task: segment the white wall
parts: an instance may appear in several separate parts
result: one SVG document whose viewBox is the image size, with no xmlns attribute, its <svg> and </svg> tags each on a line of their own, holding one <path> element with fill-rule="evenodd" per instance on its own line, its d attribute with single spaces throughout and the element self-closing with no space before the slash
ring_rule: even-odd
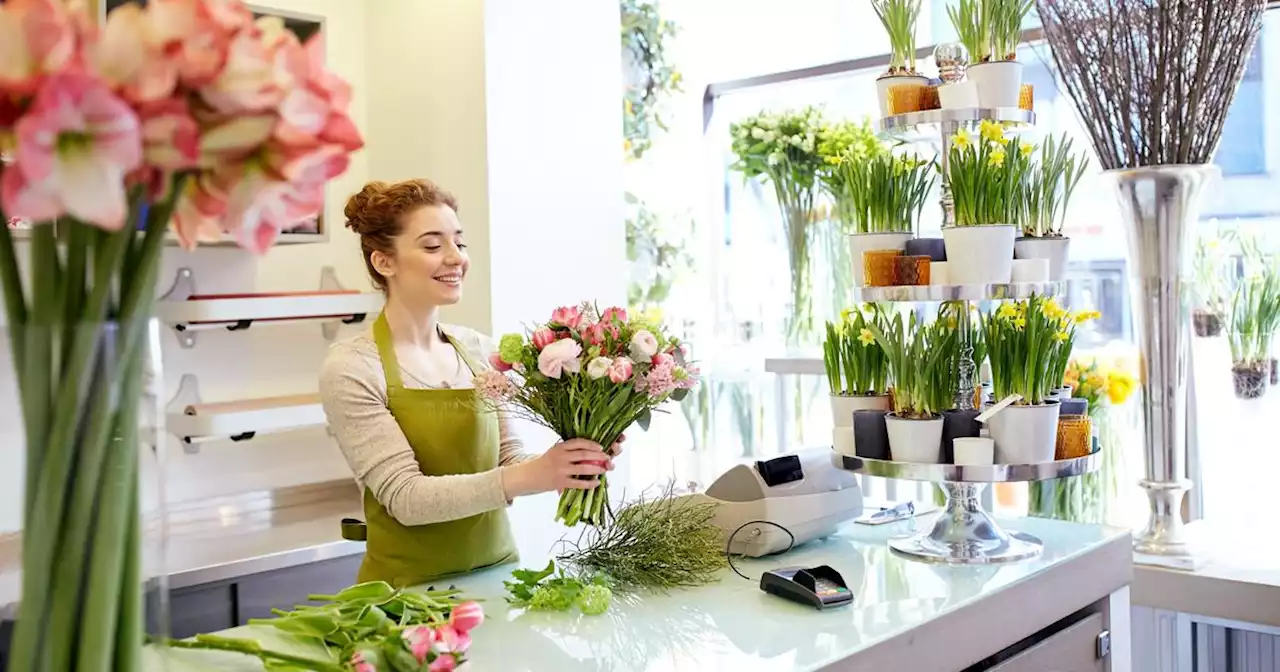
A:
<svg viewBox="0 0 1280 672">
<path fill-rule="evenodd" d="M 369 288 L 356 237 L 342 226 L 345 200 L 369 179 L 432 178 L 457 194 L 474 264 L 463 303 L 445 317 L 491 333 L 543 318 L 554 305 L 592 298 L 611 304 L 625 298 L 625 248 L 620 205 L 617 5 L 590 0 L 557 0 L 534 7 L 514 0 L 377 0 L 263 0 L 253 4 L 324 18 L 329 66 L 353 85 L 352 117 L 365 134 L 366 148 L 355 156 L 348 172 L 328 186 L 326 212 L 331 234 L 329 243 L 278 247 L 261 260 L 235 249 L 166 250 L 160 292 L 181 267 L 192 267 L 201 293 L 315 289 L 323 266 L 334 266 L 345 287 Z M 328 345 L 316 324 L 256 326 L 245 332 L 201 332 L 195 348 L 183 350 L 167 327 L 162 335 L 166 396 L 173 395 L 182 374 L 196 374 L 204 401 L 219 401 L 315 391 L 317 372 Z M 180 501 L 350 477 L 343 459 L 323 429 L 203 445 L 199 454 L 187 455 L 170 436 L 167 499 Z M 20 528 L 23 466 L 21 424 L 7 342 L 0 345 L 0 533 Z M 531 449 L 546 446 L 541 437 L 527 436 Z"/>
</svg>

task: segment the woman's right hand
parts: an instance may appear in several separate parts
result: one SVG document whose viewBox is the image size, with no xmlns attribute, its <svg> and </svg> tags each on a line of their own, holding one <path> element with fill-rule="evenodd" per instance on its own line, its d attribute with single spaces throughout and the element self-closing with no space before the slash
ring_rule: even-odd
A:
<svg viewBox="0 0 1280 672">
<path fill-rule="evenodd" d="M 599 444 L 583 439 L 571 439 L 556 444 L 539 456 L 508 467 L 503 470 L 503 487 L 508 500 L 515 497 L 572 488 L 581 489 L 592 489 L 599 483 L 595 477 L 605 473 L 610 465 L 610 457 Z M 592 476 L 589 479 L 574 478 L 578 476 Z"/>
</svg>

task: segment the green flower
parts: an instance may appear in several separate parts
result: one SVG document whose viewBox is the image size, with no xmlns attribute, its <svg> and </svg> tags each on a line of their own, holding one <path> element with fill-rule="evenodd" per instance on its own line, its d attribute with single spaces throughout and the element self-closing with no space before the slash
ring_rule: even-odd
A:
<svg viewBox="0 0 1280 672">
<path fill-rule="evenodd" d="M 500 340 L 498 349 L 500 358 L 508 364 L 515 364 L 521 361 L 524 348 L 524 341 L 521 335 L 512 333 L 502 336 Z"/>
<path fill-rule="evenodd" d="M 531 609 L 539 611 L 563 611 L 572 606 L 572 597 L 564 591 L 552 587 L 548 585 L 540 585 L 534 591 L 529 604 Z"/>
<path fill-rule="evenodd" d="M 603 585 L 594 584 L 584 587 L 578 599 L 578 606 L 584 614 L 593 615 L 598 615 L 607 611 L 611 603 L 612 593 L 610 589 Z"/>
</svg>

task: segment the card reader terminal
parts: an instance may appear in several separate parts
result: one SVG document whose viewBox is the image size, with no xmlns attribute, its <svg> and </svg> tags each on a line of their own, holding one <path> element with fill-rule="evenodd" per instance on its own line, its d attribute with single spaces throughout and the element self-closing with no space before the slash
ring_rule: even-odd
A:
<svg viewBox="0 0 1280 672">
<path fill-rule="evenodd" d="M 831 567 L 823 565 L 810 568 L 793 567 L 776 569 L 765 572 L 760 578 L 760 588 L 766 592 L 787 599 L 812 606 L 821 610 L 850 604 L 855 599 L 841 575 Z"/>
</svg>

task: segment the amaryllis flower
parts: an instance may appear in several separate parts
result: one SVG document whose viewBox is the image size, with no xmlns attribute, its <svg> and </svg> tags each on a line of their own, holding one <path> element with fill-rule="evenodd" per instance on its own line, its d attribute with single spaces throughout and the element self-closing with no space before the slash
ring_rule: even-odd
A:
<svg viewBox="0 0 1280 672">
<path fill-rule="evenodd" d="M 222 67 L 209 83 L 199 89 L 200 97 L 219 113 L 232 114 L 273 109 L 284 99 L 286 92 L 278 78 L 278 64 L 305 58 L 297 41 L 276 40 L 269 29 L 264 30 L 263 26 L 271 26 L 272 20 L 279 22 L 279 17 L 266 17 L 258 23 L 239 29 L 230 39 Z M 290 55 L 290 49 L 298 52 L 296 57 Z"/>
<path fill-rule="evenodd" d="M 496 370 L 500 372 L 508 371 L 512 369 L 512 366 L 506 362 L 502 360 L 501 356 L 496 352 L 489 354 L 488 360 L 489 364 Z"/>
<path fill-rule="evenodd" d="M 120 229 L 128 212 L 123 178 L 142 163 L 142 150 L 139 122 L 132 109 L 108 89 L 100 80 L 83 73 L 69 73 L 49 77 L 44 80 L 30 107 L 16 125 L 17 143 L 15 162 L 0 175 L 0 201 L 9 215 L 43 222 L 67 214 L 111 230 Z"/>
<path fill-rule="evenodd" d="M 540 352 L 538 358 L 538 368 L 541 373 L 550 378 L 560 378 L 563 373 L 577 373 L 580 369 L 581 363 L 579 359 L 582 352 L 581 346 L 571 338 L 564 338 L 551 343 Z"/>
<path fill-rule="evenodd" d="M 657 353 L 658 349 L 658 345 L 656 337 L 649 330 L 639 330 L 634 333 L 630 341 L 632 355 L 638 359 L 647 360 Z"/>
<path fill-rule="evenodd" d="M 195 167 L 200 156 L 200 139 L 199 128 L 184 99 L 171 98 L 153 103 L 141 105 L 137 110 L 140 118 L 144 160 L 150 166 L 165 171 L 174 171 Z"/>
<path fill-rule="evenodd" d="M 236 0 L 150 0 L 147 5 L 147 12 L 151 19 L 155 37 L 170 60 L 176 64 L 179 80 L 184 86 L 197 89 L 207 85 L 218 75 L 226 58 L 233 36 L 253 23 L 252 13 L 243 3 Z"/>
<path fill-rule="evenodd" d="M 557 336 L 554 331 L 545 327 L 535 330 L 531 336 L 531 341 L 535 348 L 539 350 L 543 349 L 548 345 L 557 340 Z"/>
<path fill-rule="evenodd" d="M 9 0 L 0 5 L 0 91 L 12 94 L 29 94 L 37 89 L 44 75 L 57 73 L 73 63 L 76 56 L 77 40 L 73 21 L 61 0 Z"/>
<path fill-rule="evenodd" d="M 569 329 L 577 329 L 581 323 L 583 318 L 580 308 L 576 307 L 560 307 L 553 311 L 550 322 L 553 324 L 563 326 Z"/>
<path fill-rule="evenodd" d="M 620 384 L 631 378 L 633 371 L 633 361 L 626 357 L 618 357 L 613 359 L 608 371 L 608 375 L 611 381 L 616 384 Z"/>
<path fill-rule="evenodd" d="M 165 56 L 162 36 L 152 20 L 153 15 L 137 5 L 130 3 L 119 7 L 110 12 L 105 26 L 98 38 L 88 46 L 88 56 L 90 63 L 109 85 L 127 100 L 137 103 L 150 103 L 166 99 L 173 94 L 178 81 L 178 62 Z"/>
<path fill-rule="evenodd" d="M 469 632 L 483 623 L 484 619 L 483 609 L 479 603 L 474 601 L 465 601 L 454 606 L 450 614 L 449 624 L 456 630 L 460 632 Z"/>
<path fill-rule="evenodd" d="M 418 663 L 424 663 L 438 640 L 437 631 L 428 626 L 419 626 L 403 630 L 401 636 L 409 651 Z"/>
</svg>

